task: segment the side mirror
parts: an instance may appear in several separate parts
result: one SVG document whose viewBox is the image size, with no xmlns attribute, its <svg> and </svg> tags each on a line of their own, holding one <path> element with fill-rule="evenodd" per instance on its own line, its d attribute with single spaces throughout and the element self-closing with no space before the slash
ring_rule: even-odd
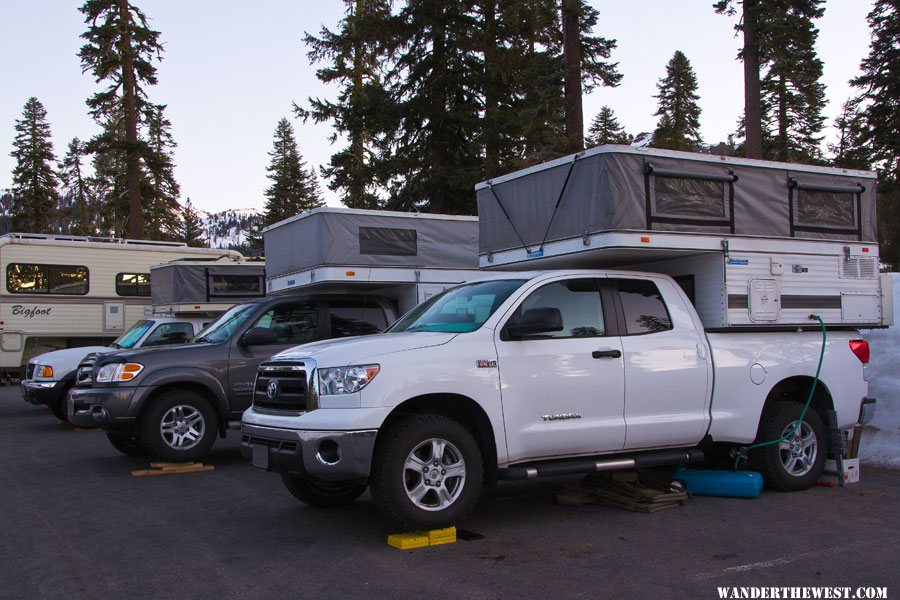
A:
<svg viewBox="0 0 900 600">
<path fill-rule="evenodd" d="M 514 338 L 519 338 L 562 330 L 563 324 L 561 313 L 559 309 L 546 307 L 547 308 L 537 308 L 526 310 L 518 324 L 508 326 L 507 331 L 510 336 Z"/>
<path fill-rule="evenodd" d="M 246 347 L 268 345 L 274 344 L 278 341 L 276 332 L 271 329 L 258 327 L 254 327 L 245 332 L 239 339 L 239 345 Z"/>
</svg>

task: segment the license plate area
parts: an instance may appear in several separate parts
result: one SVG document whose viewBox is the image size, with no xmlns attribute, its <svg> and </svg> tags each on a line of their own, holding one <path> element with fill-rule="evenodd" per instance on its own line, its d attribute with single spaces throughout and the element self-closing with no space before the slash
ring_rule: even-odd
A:
<svg viewBox="0 0 900 600">
<path fill-rule="evenodd" d="M 261 444 L 252 445 L 251 465 L 255 467 L 268 470 L 269 466 L 269 447 Z"/>
</svg>

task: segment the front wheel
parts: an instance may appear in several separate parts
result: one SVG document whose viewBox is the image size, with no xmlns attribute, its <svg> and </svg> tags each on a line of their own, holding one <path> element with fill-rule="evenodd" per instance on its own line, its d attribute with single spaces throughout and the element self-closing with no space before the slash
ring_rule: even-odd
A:
<svg viewBox="0 0 900 600">
<path fill-rule="evenodd" d="M 384 442 L 377 447 L 371 482 L 371 491 L 377 506 L 387 517 L 404 526 L 432 529 L 452 525 L 466 516 L 473 508 L 480 494 L 483 474 L 483 463 L 479 447 L 470 432 L 458 422 L 440 415 L 416 415 L 400 422 L 385 433 Z"/>
<path fill-rule="evenodd" d="M 61 421 L 68 424 L 67 407 L 67 399 L 69 394 L 73 387 L 73 384 L 69 384 L 63 389 L 58 398 L 49 404 L 49 408 L 54 416 Z"/>
<path fill-rule="evenodd" d="M 755 469 L 762 473 L 765 483 L 769 488 L 781 491 L 797 491 L 809 488 L 819 479 L 824 468 L 827 449 L 825 428 L 818 414 L 810 407 L 792 436 L 778 443 L 757 448 L 751 451 L 751 461 Z M 765 411 L 758 430 L 757 442 L 764 442 L 781 438 L 791 432 L 795 427 L 803 410 L 803 404 L 795 402 L 782 402 L 772 406 Z"/>
<path fill-rule="evenodd" d="M 328 508 L 349 505 L 365 492 L 367 485 L 354 482 L 333 482 L 305 479 L 289 474 L 282 474 L 282 479 L 286 488 L 295 498 L 308 505 L 321 508 Z"/>
<path fill-rule="evenodd" d="M 153 457 L 166 461 L 177 462 L 193 461 L 204 456 L 214 443 L 218 428 L 217 415 L 207 400 L 194 392 L 177 390 L 164 393 L 153 401 L 141 419 L 140 426 L 141 441 Z"/>
</svg>

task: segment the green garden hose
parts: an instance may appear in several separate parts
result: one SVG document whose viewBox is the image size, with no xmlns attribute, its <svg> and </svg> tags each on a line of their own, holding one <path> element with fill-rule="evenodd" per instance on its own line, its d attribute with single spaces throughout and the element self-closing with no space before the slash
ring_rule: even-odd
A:
<svg viewBox="0 0 900 600">
<path fill-rule="evenodd" d="M 821 327 L 823 338 L 818 365 L 814 381 L 810 389 L 809 394 L 801 414 L 790 432 L 775 440 L 755 443 L 740 449 L 737 454 L 734 465 L 733 470 L 737 470 L 739 462 L 745 458 L 749 451 L 756 448 L 777 444 L 793 436 L 799 428 L 811 403 L 816 388 L 818 383 L 824 359 L 827 339 L 827 334 L 824 320 L 818 315 L 812 314 L 809 318 L 818 321 Z"/>
</svg>

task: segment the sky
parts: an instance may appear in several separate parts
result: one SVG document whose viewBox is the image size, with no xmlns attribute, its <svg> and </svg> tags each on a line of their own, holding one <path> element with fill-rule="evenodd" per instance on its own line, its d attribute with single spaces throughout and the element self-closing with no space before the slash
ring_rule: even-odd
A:
<svg viewBox="0 0 900 600">
<path fill-rule="evenodd" d="M 292 120 L 301 154 L 310 166 L 324 165 L 340 146 L 330 144 L 331 126 L 293 119 L 292 103 L 306 105 L 309 97 L 336 98 L 337 88 L 323 85 L 315 76 L 317 66 L 309 64 L 302 34 L 336 26 L 343 15 L 342 0 L 270 0 L 254 3 L 231 0 L 132 0 L 150 19 L 166 50 L 158 66 L 159 84 L 148 90 L 151 101 L 166 105 L 176 143 L 175 172 L 182 189 L 182 202 L 189 197 L 197 208 L 209 211 L 263 207 L 266 173 L 275 127 L 283 116 Z M 585 128 L 603 105 L 609 105 L 629 133 L 635 134 L 655 129 L 656 86 L 675 50 L 682 50 L 690 60 L 699 81 L 702 138 L 710 144 L 725 140 L 735 129 L 743 108 L 742 64 L 735 58 L 741 42 L 732 28 L 737 18 L 717 15 L 712 8 L 713 0 L 588 0 L 601 13 L 595 33 L 618 41 L 612 57 L 625 77 L 617 88 L 598 88 L 584 99 Z M 11 186 L 13 128 L 28 98 L 35 95 L 46 107 L 57 158 L 61 159 L 71 138 L 89 139 L 99 130 L 88 115 L 84 100 L 101 88 L 90 74 L 83 74 L 77 55 L 85 27 L 78 0 L 0 0 L 0 191 Z M 871 8 L 871 0 L 829 0 L 819 26 L 818 54 L 823 61 L 828 103 L 825 113 L 830 127 L 845 99 L 853 92 L 846 82 L 858 74 L 858 66 L 868 52 L 869 33 L 865 17 Z M 340 198 L 320 181 L 327 204 L 339 207 Z"/>
</svg>

